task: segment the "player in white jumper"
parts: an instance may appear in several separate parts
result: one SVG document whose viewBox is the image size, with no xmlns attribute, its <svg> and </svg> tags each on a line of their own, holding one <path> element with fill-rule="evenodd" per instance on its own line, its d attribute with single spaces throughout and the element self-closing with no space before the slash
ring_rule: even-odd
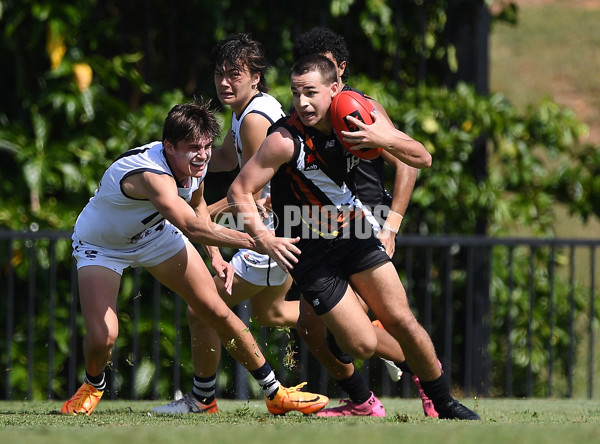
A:
<svg viewBox="0 0 600 444">
<path fill-rule="evenodd" d="M 106 385 L 104 372 L 118 335 L 117 300 L 122 272 L 127 267 L 144 267 L 163 284 L 178 294 L 213 328 L 232 356 L 248 369 L 263 391 L 269 411 L 274 414 L 283 414 L 291 410 L 311 413 L 322 408 L 329 399 L 317 395 L 316 402 L 306 402 L 315 399 L 315 395 L 298 391 L 298 387 L 286 388 L 281 386 L 246 326 L 219 297 L 214 281 L 198 251 L 189 241 L 213 246 L 204 247 L 217 274 L 224 280 L 233 274 L 232 266 L 223 260 L 217 247 L 252 248 L 257 244 L 247 234 L 222 227 L 211 220 L 203 195 L 203 182 L 211 155 L 213 139 L 219 134 L 219 124 L 207 104 L 176 105 L 169 113 L 164 123 L 162 140 L 126 152 L 107 169 L 95 194 L 80 214 L 73 235 L 73 253 L 77 262 L 81 306 L 87 332 L 83 343 L 86 373 L 83 384 L 61 409 L 62 414 L 90 414 L 101 398 Z M 204 407 L 216 409 L 216 403 Z"/>
<path fill-rule="evenodd" d="M 266 136 L 268 127 L 284 115 L 281 104 L 267 93 L 265 78 L 267 65 L 261 46 L 247 34 L 236 34 L 217 43 L 211 55 L 215 70 L 215 86 L 220 102 L 232 108 L 232 123 L 221 148 L 214 148 L 208 171 L 230 171 L 243 166 L 257 150 Z M 299 312 L 299 301 L 286 301 L 285 297 L 292 283 L 291 277 L 268 256 L 249 249 L 241 249 L 234 256 L 232 262 L 235 272 L 231 280 L 222 280 L 215 276 L 215 282 L 220 295 L 230 308 L 249 298 L 253 318 L 264 326 L 295 327 Z M 191 335 L 194 370 L 193 390 L 181 398 L 170 403 L 153 409 L 156 413 L 212 413 L 216 411 L 204 408 L 215 403 L 216 377 L 221 355 L 219 339 L 212 327 L 188 307 L 187 314 Z M 224 198 L 208 207 L 212 215 L 230 211 L 228 201 Z M 269 184 L 254 198 L 265 199 L 269 194 Z M 268 225 L 273 222 L 267 219 L 264 224 Z"/>
</svg>

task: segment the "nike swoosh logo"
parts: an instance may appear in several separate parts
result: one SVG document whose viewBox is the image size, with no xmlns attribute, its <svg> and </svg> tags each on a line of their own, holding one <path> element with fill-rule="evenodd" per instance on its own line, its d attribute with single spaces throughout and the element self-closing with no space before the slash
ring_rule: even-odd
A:
<svg viewBox="0 0 600 444">
<path fill-rule="evenodd" d="M 317 400 L 322 399 L 318 396 L 315 396 L 315 398 L 308 400 L 299 400 L 295 402 L 302 403 L 309 403 L 319 401 Z"/>
</svg>

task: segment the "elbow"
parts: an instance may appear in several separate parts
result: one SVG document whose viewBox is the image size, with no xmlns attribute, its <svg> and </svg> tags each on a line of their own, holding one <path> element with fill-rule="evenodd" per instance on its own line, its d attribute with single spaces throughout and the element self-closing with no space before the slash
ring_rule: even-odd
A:
<svg viewBox="0 0 600 444">
<path fill-rule="evenodd" d="M 422 169 L 430 168 L 432 165 L 432 158 L 431 154 L 427 151 L 425 149 L 425 154 L 423 157 L 423 164 Z"/>
<path fill-rule="evenodd" d="M 414 165 L 411 165 L 416 168 L 421 169 L 426 169 L 431 167 L 432 163 L 432 157 L 431 153 L 427 150 L 423 144 L 419 143 L 420 147 L 418 156 Z"/>
<path fill-rule="evenodd" d="M 236 189 L 236 185 L 235 181 L 234 181 L 229 188 L 227 194 L 227 200 L 231 207 L 236 200 L 237 191 Z"/>
</svg>

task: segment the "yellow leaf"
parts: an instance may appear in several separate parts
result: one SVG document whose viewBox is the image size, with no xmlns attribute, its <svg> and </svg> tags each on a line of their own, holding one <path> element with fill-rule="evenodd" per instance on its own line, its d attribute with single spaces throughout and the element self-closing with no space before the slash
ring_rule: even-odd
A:
<svg viewBox="0 0 600 444">
<path fill-rule="evenodd" d="M 80 91 L 83 92 L 88 89 L 92 81 L 93 77 L 93 71 L 91 67 L 86 63 L 78 63 L 73 65 L 72 69 L 75 77 L 76 82 Z"/>
<path fill-rule="evenodd" d="M 433 134 L 437 132 L 439 129 L 439 125 L 435 118 L 428 116 L 430 117 L 426 117 L 422 123 L 422 127 L 425 132 L 429 134 Z"/>
<path fill-rule="evenodd" d="M 63 57 L 66 52 L 66 48 L 63 36 L 53 31 L 52 28 L 49 28 L 46 46 L 46 51 L 50 58 L 51 64 L 51 70 L 54 71 L 60 66 Z"/>
</svg>

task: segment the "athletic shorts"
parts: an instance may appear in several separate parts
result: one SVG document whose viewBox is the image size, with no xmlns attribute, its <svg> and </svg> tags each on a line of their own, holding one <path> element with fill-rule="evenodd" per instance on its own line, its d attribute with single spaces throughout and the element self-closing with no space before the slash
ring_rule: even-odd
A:
<svg viewBox="0 0 600 444">
<path fill-rule="evenodd" d="M 185 247 L 187 239 L 177 228 L 167 222 L 158 236 L 146 244 L 122 250 L 105 248 L 79 240 L 75 232 L 72 236 L 73 255 L 77 261 L 77 269 L 92 265 L 101 266 L 110 269 L 122 275 L 124 269 L 128 267 L 152 267 L 160 264 L 175 255 Z"/>
<path fill-rule="evenodd" d="M 301 239 L 297 246 L 302 252 L 299 257 L 299 261 L 290 272 L 304 298 L 312 305 L 316 313 L 320 315 L 327 313 L 342 299 L 347 290 L 350 275 L 369 269 L 374 266 L 390 260 L 381 242 L 373 231 L 369 237 L 358 238 L 354 236 L 331 239 L 320 238 L 316 239 Z"/>
<path fill-rule="evenodd" d="M 279 286 L 285 283 L 288 273 L 284 271 L 267 255 L 260 254 L 250 250 L 239 250 L 233 257 L 231 262 L 237 275 L 249 283 L 259 286 Z"/>
</svg>

